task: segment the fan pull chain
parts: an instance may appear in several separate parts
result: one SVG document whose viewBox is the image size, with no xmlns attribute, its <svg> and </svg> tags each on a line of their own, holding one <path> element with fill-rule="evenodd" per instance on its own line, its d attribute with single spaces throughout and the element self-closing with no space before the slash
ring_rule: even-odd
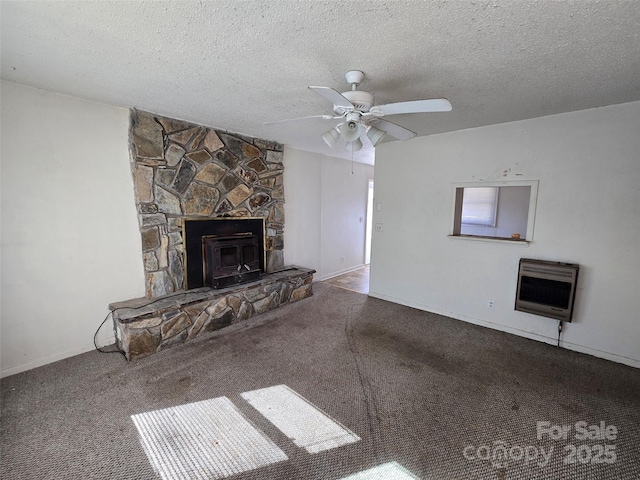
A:
<svg viewBox="0 0 640 480">
<path fill-rule="evenodd" d="M 352 158 L 351 173 L 353 176 L 354 172 L 354 147 L 352 142 L 351 148 Z"/>
</svg>

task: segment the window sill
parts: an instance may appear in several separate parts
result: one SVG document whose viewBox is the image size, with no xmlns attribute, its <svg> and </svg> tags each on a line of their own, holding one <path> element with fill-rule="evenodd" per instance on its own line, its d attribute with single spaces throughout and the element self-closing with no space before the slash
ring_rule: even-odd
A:
<svg viewBox="0 0 640 480">
<path fill-rule="evenodd" d="M 523 239 L 517 239 L 494 237 L 487 237 L 467 235 L 448 235 L 448 238 L 452 239 L 477 242 L 495 243 L 513 245 L 513 246 L 528 247 L 531 242 Z"/>
</svg>

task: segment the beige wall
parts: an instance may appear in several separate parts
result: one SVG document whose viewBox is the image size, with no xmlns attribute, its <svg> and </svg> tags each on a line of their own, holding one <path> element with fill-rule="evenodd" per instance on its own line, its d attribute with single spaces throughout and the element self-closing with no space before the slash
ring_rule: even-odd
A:
<svg viewBox="0 0 640 480">
<path fill-rule="evenodd" d="M 3 82 L 1 88 L 1 141 L 2 261 L 1 310 L 1 374 L 5 376 L 93 349 L 93 335 L 108 312 L 108 303 L 144 295 L 144 279 L 128 149 L 128 110 L 85 101 L 54 93 Z M 112 341 L 113 331 L 109 320 L 99 336 L 101 342 Z"/>
<path fill-rule="evenodd" d="M 640 367 L 640 296 L 637 289 L 640 284 L 640 216 L 637 209 L 640 201 L 640 102 L 619 105 L 419 138 L 410 141 L 383 144 L 376 149 L 375 202 L 381 204 L 382 210 L 374 212 L 374 223 L 383 223 L 383 232 L 373 232 L 370 295 L 554 344 L 557 338 L 557 321 L 513 310 L 519 259 L 523 257 L 581 264 L 573 323 L 565 325 L 562 337 L 564 347 Z M 533 242 L 527 247 L 520 244 L 473 241 L 449 238 L 453 220 L 453 184 L 457 182 L 511 180 L 540 180 Z M 489 298 L 495 301 L 495 310 L 486 309 Z"/>
<path fill-rule="evenodd" d="M 366 215 L 368 180 L 373 177 L 373 166 L 340 159 L 290 148 L 285 148 L 284 162 L 285 168 L 285 264 L 294 264 L 317 270 L 316 280 L 321 280 L 364 266 Z"/>
</svg>

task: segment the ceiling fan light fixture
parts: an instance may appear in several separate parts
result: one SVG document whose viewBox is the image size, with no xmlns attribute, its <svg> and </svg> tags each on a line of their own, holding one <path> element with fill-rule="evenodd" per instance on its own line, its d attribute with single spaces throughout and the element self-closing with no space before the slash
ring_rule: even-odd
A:
<svg viewBox="0 0 640 480">
<path fill-rule="evenodd" d="M 360 126 L 357 122 L 352 120 L 348 120 L 337 127 L 340 133 L 344 139 L 348 142 L 354 141 L 360 137 Z"/>
<path fill-rule="evenodd" d="M 332 129 L 322 134 L 322 138 L 327 145 L 332 148 L 334 147 L 336 143 L 339 138 L 340 134 L 335 128 Z"/>
<path fill-rule="evenodd" d="M 373 126 L 370 126 L 367 131 L 367 136 L 371 142 L 374 147 L 383 139 L 386 134 L 386 132 Z"/>
<path fill-rule="evenodd" d="M 353 152 L 359 151 L 363 146 L 362 141 L 358 138 L 348 143 L 349 149 Z"/>
</svg>

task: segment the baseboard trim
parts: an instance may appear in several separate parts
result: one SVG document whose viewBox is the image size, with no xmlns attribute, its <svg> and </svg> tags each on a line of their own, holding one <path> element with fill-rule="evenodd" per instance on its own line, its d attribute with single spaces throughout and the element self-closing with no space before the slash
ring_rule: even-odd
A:
<svg viewBox="0 0 640 480">
<path fill-rule="evenodd" d="M 359 269 L 363 268 L 366 264 L 361 264 L 356 266 L 352 267 L 336 272 L 321 276 L 322 277 L 314 277 L 314 281 L 323 281 L 345 274 L 350 273 Z"/>
<path fill-rule="evenodd" d="M 488 328 L 553 345 L 557 345 L 557 338 L 550 337 L 488 321 L 440 309 L 415 302 L 412 302 L 375 292 L 369 291 L 369 296 L 425 311 L 452 318 Z M 640 368 L 640 359 L 635 359 L 609 352 L 604 351 L 591 347 L 575 343 L 561 340 L 561 347 L 570 350 L 627 365 L 636 368 Z"/>
<path fill-rule="evenodd" d="M 95 345 L 91 345 L 69 350 L 68 351 L 45 357 L 39 358 L 25 364 L 20 365 L 0 370 L 0 378 L 4 378 L 16 374 L 52 363 L 90 351 L 95 349 Z M 105 345 L 111 345 L 115 343 L 115 336 L 108 337 L 110 338 L 101 339 L 101 342 Z"/>
</svg>

